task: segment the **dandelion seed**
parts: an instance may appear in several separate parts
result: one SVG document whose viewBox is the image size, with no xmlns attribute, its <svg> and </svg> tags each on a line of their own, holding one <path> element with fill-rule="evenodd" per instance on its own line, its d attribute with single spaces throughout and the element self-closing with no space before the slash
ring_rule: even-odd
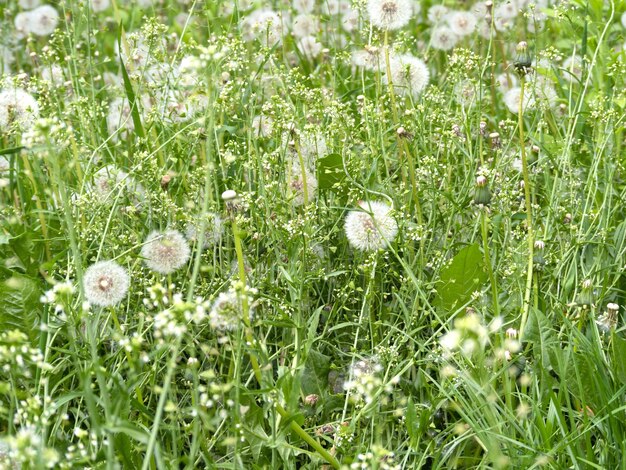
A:
<svg viewBox="0 0 626 470">
<path fill-rule="evenodd" d="M 315 0 L 293 0 L 293 8 L 298 12 L 302 14 L 307 14 L 312 12 L 315 6 Z"/>
<path fill-rule="evenodd" d="M 354 65 L 371 71 L 380 70 L 381 66 L 384 62 L 381 57 L 380 49 L 374 46 L 367 46 L 362 50 L 354 51 L 352 54 L 351 60 Z"/>
<path fill-rule="evenodd" d="M 242 20 L 241 24 L 242 34 L 246 41 L 252 41 L 256 39 L 266 46 L 272 46 L 282 41 L 283 31 L 283 25 L 281 17 L 275 12 L 269 9 L 260 9 L 253 12 Z"/>
<path fill-rule="evenodd" d="M 260 137 L 268 137 L 272 133 L 273 127 L 273 119 L 268 116 L 260 115 L 262 116 L 254 116 L 252 123 L 252 127 L 255 136 Z"/>
<path fill-rule="evenodd" d="M 292 178 L 290 185 L 290 189 L 293 195 L 292 204 L 296 206 L 301 206 L 304 202 L 304 181 L 302 173 L 302 169 L 299 163 L 295 162 L 293 165 L 291 172 Z M 318 183 L 316 176 L 311 172 L 306 169 L 304 171 L 304 175 L 306 179 L 306 184 L 308 203 L 315 199 L 317 191 Z"/>
<path fill-rule="evenodd" d="M 343 386 L 345 390 L 350 392 L 353 399 L 357 402 L 372 403 L 375 399 L 377 390 L 383 385 L 380 375 L 383 369 L 377 357 L 362 359 L 355 362 L 351 365 L 349 373 L 350 380 L 344 382 Z"/>
<path fill-rule="evenodd" d="M 40 5 L 40 0 L 19 0 L 19 5 L 22 9 L 27 10 L 31 10 Z"/>
<path fill-rule="evenodd" d="M 297 41 L 298 48 L 303 55 L 308 59 L 312 59 L 316 57 L 320 54 L 322 50 L 322 45 L 314 37 L 310 36 L 306 36 Z"/>
<path fill-rule="evenodd" d="M 616 328 L 618 320 L 619 305 L 615 303 L 607 303 L 607 309 L 596 321 L 597 326 L 603 333 L 607 333 Z"/>
<path fill-rule="evenodd" d="M 392 58 L 390 65 L 391 73 L 391 80 L 394 87 L 394 91 L 401 95 L 410 95 L 416 97 L 425 89 L 429 82 L 430 74 L 428 67 L 422 60 L 409 54 L 403 54 Z M 383 83 L 388 84 L 389 78 L 386 73 L 383 77 Z"/>
<path fill-rule="evenodd" d="M 146 199 L 145 190 L 143 186 L 127 173 L 119 169 L 113 165 L 107 165 L 96 172 L 93 177 L 93 183 L 89 187 L 89 191 L 94 193 L 99 203 L 110 203 L 115 200 L 120 196 L 127 196 L 130 202 L 136 207 L 140 207 Z"/>
<path fill-rule="evenodd" d="M 392 208 L 384 203 L 375 201 L 371 202 L 360 201 L 359 205 L 362 210 L 356 210 L 350 211 L 345 220 L 344 228 L 349 242 L 354 248 L 364 251 L 372 251 L 387 248 L 395 238 L 398 232 L 398 227 L 396 222 L 391 215 Z"/>
<path fill-rule="evenodd" d="M 565 71 L 562 76 L 566 81 L 570 82 L 579 81 L 582 76 L 582 60 L 580 56 L 575 55 L 567 57 L 563 62 L 562 67 Z"/>
<path fill-rule="evenodd" d="M 101 261 L 90 266 L 85 272 L 83 278 L 83 283 L 85 298 L 92 304 L 105 307 L 117 304 L 125 297 L 128 291 L 130 283 L 130 279 L 127 270 L 114 261 Z"/>
<path fill-rule="evenodd" d="M 141 255 L 144 259 L 145 264 L 152 270 L 162 274 L 170 274 L 186 264 L 190 256 L 190 247 L 182 234 L 175 230 L 168 230 L 164 232 L 153 231 L 147 238 L 141 250 Z"/>
<path fill-rule="evenodd" d="M 410 0 L 368 0 L 367 9 L 370 21 L 374 26 L 384 30 L 395 30 L 404 27 L 411 19 L 413 12 L 413 8 Z"/>
</svg>

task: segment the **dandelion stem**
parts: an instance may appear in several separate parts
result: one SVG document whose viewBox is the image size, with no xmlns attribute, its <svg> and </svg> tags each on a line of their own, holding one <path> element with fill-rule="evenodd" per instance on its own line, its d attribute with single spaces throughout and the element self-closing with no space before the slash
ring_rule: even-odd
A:
<svg viewBox="0 0 626 470">
<path fill-rule="evenodd" d="M 300 426 L 295 420 L 291 419 L 289 422 L 290 429 L 294 432 L 308 444 L 335 469 L 339 469 L 340 465 L 338 461 Z M 232 216 L 232 226 L 238 265 L 239 277 L 245 291 L 245 268 L 242 245 L 239 231 L 235 216 Z M 250 324 L 249 313 L 249 307 L 247 297 L 244 292 L 242 299 L 243 320 L 246 328 L 246 340 L 251 347 L 256 344 Z M 248 352 L 255 377 L 260 387 L 263 386 L 262 373 L 256 356 L 248 348 Z M 284 420 L 288 420 L 290 413 L 282 407 L 279 403 L 275 402 L 274 405 L 276 410 Z"/>
<path fill-rule="evenodd" d="M 400 165 L 402 162 L 402 155 L 406 155 L 407 164 L 411 188 L 411 196 L 409 204 L 413 203 L 415 207 L 417 221 L 420 227 L 423 225 L 423 215 L 418 195 L 415 171 L 414 161 L 406 140 L 403 136 L 396 134 L 399 152 Z M 388 80 L 389 91 L 392 107 L 392 114 L 395 126 L 399 126 L 399 121 L 395 92 L 392 78 L 388 39 L 388 31 L 385 29 L 384 41 L 386 72 Z M 424 266 L 424 260 L 423 243 L 420 237 L 420 263 Z M 406 183 L 405 177 L 403 172 L 403 182 Z"/>
<path fill-rule="evenodd" d="M 494 274 L 491 260 L 488 239 L 488 219 L 485 209 L 481 213 L 481 229 L 485 262 L 490 280 L 492 292 L 492 299 L 494 312 L 494 316 L 499 314 L 499 308 L 497 284 Z"/>
<path fill-rule="evenodd" d="M 534 234 L 532 216 L 531 185 L 529 175 L 528 164 L 525 147 L 524 126 L 524 121 L 523 116 L 524 106 L 525 78 L 522 73 L 520 80 L 520 98 L 518 114 L 518 123 L 524 188 L 526 216 L 528 245 L 528 259 L 527 274 L 519 336 L 523 338 L 524 331 L 527 321 L 530 304 L 530 299 L 533 281 Z"/>
<path fill-rule="evenodd" d="M 180 346 L 182 339 L 180 335 L 177 339 L 173 349 L 172 354 L 168 363 L 166 375 L 164 379 L 163 384 L 150 436 L 146 452 L 142 466 L 142 470 L 147 470 L 150 464 L 155 445 L 158 432 L 169 389 L 176 366 Z"/>
</svg>

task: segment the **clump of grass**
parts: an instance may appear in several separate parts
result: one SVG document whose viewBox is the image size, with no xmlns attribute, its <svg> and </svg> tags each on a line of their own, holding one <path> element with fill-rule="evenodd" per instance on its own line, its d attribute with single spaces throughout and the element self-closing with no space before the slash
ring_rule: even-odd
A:
<svg viewBox="0 0 626 470">
<path fill-rule="evenodd" d="M 53 1 L 18 0 L 0 9 L 0 456 L 1 468 L 617 468 L 624 458 L 625 339 L 623 331 L 625 227 L 624 218 L 623 110 L 626 68 L 621 48 L 626 12 L 615 2 L 421 2 L 405 0 L 256 2 L 123 0 Z"/>
</svg>

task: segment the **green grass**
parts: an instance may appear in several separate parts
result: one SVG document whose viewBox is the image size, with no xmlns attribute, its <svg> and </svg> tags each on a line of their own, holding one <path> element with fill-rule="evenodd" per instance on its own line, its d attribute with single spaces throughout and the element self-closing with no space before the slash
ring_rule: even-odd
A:
<svg viewBox="0 0 626 470">
<path fill-rule="evenodd" d="M 252 468 L 599 468 L 626 468 L 626 341 L 622 316 L 626 298 L 626 174 L 624 144 L 625 80 L 623 2 L 565 0 L 548 6 L 541 28 L 530 15 L 517 14 L 509 29 L 468 34 L 450 52 L 432 48 L 428 8 L 441 2 L 427 1 L 406 27 L 386 33 L 370 26 L 364 1 L 354 5 L 361 17 L 354 31 L 344 31 L 340 16 L 327 14 L 322 1 L 314 2 L 321 52 L 308 57 L 288 28 L 279 44 L 268 44 L 269 29 L 248 41 L 241 22 L 255 9 L 224 11 L 232 2 L 162 1 L 148 7 L 117 0 L 101 13 L 76 0 L 51 1 L 61 18 L 53 35 L 16 38 L 15 17 L 25 8 L 11 0 L 0 8 L 1 67 L 0 93 L 21 87 L 38 101 L 38 118 L 21 117 L 0 101 L 0 232 L 0 468 Z M 399 233 L 378 251 L 358 251 L 344 233 L 345 216 L 362 202 L 380 201 L 392 207 Z M 149 271 L 140 254 L 149 232 L 174 228 L 185 234 L 190 222 L 198 229 L 189 260 L 171 275 Z M 129 271 L 131 286 L 123 300 L 112 306 L 89 305 L 82 275 L 91 264 L 112 259 Z M 395 53 L 409 53 L 425 61 L 431 76 L 422 93 L 403 95 L 401 83 L 385 86 Z M 509 106 L 496 76 L 519 83 L 536 104 L 523 110 Z M 212 311 L 219 294 L 230 292 L 234 299 L 228 329 L 218 329 Z M 379 48 L 379 67 L 372 71 L 354 66 L 350 54 L 367 46 Z M 582 58 L 580 74 L 572 78 L 562 61 L 572 55 Z M 533 64 L 528 75 L 518 73 L 524 41 Z M 465 2 L 443 1 L 451 9 L 469 10 Z M 297 14 L 277 0 L 263 5 Z M 232 202 L 221 198 L 226 189 L 238 193 Z M 257 117 L 272 125 L 260 135 Z M 458 90 L 473 90 L 473 98 L 462 100 Z"/>
</svg>

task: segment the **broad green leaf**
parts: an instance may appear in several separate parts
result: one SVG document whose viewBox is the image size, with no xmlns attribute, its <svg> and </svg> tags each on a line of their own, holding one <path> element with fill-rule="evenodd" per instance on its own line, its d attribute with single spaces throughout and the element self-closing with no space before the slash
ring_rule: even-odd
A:
<svg viewBox="0 0 626 470">
<path fill-rule="evenodd" d="M 17 329 L 30 336 L 31 339 L 34 339 L 38 330 L 39 315 L 42 311 L 43 307 L 40 301 L 41 292 L 36 281 L 26 276 L 19 275 L 15 275 L 0 284 L 0 331 L 5 331 L 13 329 Z"/>
<path fill-rule="evenodd" d="M 328 388 L 328 374 L 330 370 L 330 357 L 329 357 L 314 350 L 310 350 L 308 355 L 304 371 L 301 380 L 301 387 L 302 391 L 305 395 L 312 394 L 316 394 L 320 395 Z"/>
<path fill-rule="evenodd" d="M 119 48 L 120 46 L 120 63 L 124 86 L 127 98 L 128 99 L 135 131 L 139 137 L 143 138 L 145 137 L 145 133 L 139 112 L 137 100 L 125 65 L 122 59 L 123 55 L 121 49 L 123 46 L 122 37 L 124 34 L 122 26 L 120 24 Z"/>
<path fill-rule="evenodd" d="M 450 265 L 441 270 L 440 283 L 437 289 L 437 296 L 436 305 L 445 311 L 450 311 L 460 307 L 471 299 L 472 293 L 480 289 L 487 280 L 488 276 L 484 269 L 483 257 L 477 244 L 473 244 L 464 248 L 456 254 Z"/>
<path fill-rule="evenodd" d="M 331 189 L 335 183 L 341 182 L 345 177 L 345 173 L 343 167 L 343 157 L 339 154 L 333 153 L 319 159 L 317 168 L 318 178 L 318 187 L 321 189 Z"/>
</svg>

